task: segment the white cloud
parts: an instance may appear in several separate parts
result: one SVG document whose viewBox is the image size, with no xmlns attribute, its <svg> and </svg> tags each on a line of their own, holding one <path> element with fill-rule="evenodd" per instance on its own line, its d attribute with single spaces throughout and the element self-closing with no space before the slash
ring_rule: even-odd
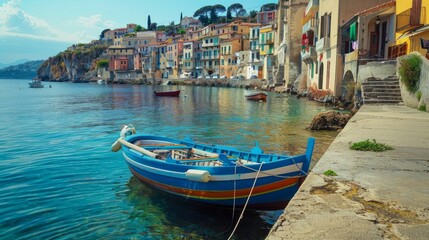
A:
<svg viewBox="0 0 429 240">
<path fill-rule="evenodd" d="M 95 15 L 88 17 L 80 17 L 72 23 L 80 31 L 71 33 L 60 30 L 54 27 L 44 20 L 40 18 L 28 14 L 20 8 L 22 3 L 21 0 L 10 0 L 1 5 L 0 6 L 0 37 L 15 37 L 31 39 L 35 39 L 53 41 L 74 43 L 83 42 L 88 42 L 98 36 L 93 34 L 94 30 L 100 31 L 104 28 L 111 28 L 114 22 L 104 21 L 101 19 L 101 15 Z M 72 29 L 74 28 L 69 26 L 64 29 Z"/>
<path fill-rule="evenodd" d="M 112 28 L 114 25 L 115 24 L 111 21 L 102 20 L 101 15 L 99 14 L 88 17 L 85 17 L 81 16 L 77 19 L 77 23 L 86 27 L 91 28 L 101 29 L 104 28 Z"/>
</svg>

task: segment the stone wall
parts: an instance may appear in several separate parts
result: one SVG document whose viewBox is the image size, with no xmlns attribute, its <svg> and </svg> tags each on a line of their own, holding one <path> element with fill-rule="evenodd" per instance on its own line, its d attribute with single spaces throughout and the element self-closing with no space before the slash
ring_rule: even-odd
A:
<svg viewBox="0 0 429 240">
<path fill-rule="evenodd" d="M 373 77 L 384 79 L 390 76 L 395 76 L 396 74 L 396 63 L 395 59 L 390 61 L 382 61 L 368 62 L 365 64 L 359 62 L 358 82 L 363 82 L 367 79 Z"/>
<path fill-rule="evenodd" d="M 416 93 L 410 93 L 402 83 L 402 80 L 401 83 L 401 93 L 402 99 L 405 105 L 412 108 L 419 109 L 421 105 L 422 106 L 426 106 L 426 111 L 429 112 L 429 60 L 428 60 L 418 52 L 414 52 L 410 54 L 417 54 L 423 61 L 421 68 L 419 87 L 418 91 L 416 91 Z M 422 98 L 418 99 L 417 92 L 421 92 L 421 97 Z M 398 62 L 397 67 L 399 68 L 400 63 L 399 59 Z"/>
</svg>

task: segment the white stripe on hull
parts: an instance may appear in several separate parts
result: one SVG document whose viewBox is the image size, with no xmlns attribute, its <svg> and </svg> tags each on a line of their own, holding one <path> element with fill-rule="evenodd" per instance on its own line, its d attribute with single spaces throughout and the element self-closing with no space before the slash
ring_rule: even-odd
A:
<svg viewBox="0 0 429 240">
<path fill-rule="evenodd" d="M 159 175 L 166 176 L 174 178 L 186 179 L 186 176 L 184 172 L 180 172 L 161 169 L 145 165 L 137 162 L 128 157 L 123 153 L 124 157 L 128 163 L 140 169 Z M 258 178 L 270 177 L 274 175 L 278 175 L 296 172 L 299 172 L 303 164 L 298 162 L 296 165 L 290 165 L 270 170 L 265 171 L 261 171 Z M 244 174 L 239 174 L 217 175 L 211 175 L 210 181 L 221 181 L 240 180 L 253 179 L 257 176 L 257 171 L 255 168 L 255 172 L 248 173 Z M 238 169 L 242 166 L 237 166 Z"/>
</svg>

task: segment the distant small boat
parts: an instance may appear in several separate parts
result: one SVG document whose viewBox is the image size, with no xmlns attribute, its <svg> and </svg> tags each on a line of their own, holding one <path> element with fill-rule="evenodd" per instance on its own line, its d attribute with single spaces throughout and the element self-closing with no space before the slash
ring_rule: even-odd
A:
<svg viewBox="0 0 429 240">
<path fill-rule="evenodd" d="M 256 101 L 261 101 L 266 102 L 267 98 L 267 94 L 266 94 L 262 92 L 258 92 L 260 93 L 256 93 L 250 94 L 245 96 L 247 100 Z"/>
<path fill-rule="evenodd" d="M 37 79 L 33 79 L 31 83 L 30 81 L 29 84 L 30 88 L 43 88 L 44 86 L 41 81 Z"/>
<path fill-rule="evenodd" d="M 180 94 L 180 90 L 176 90 L 178 91 L 170 91 L 160 92 L 154 91 L 154 95 L 157 96 L 161 96 L 174 97 L 178 97 Z"/>
<path fill-rule="evenodd" d="M 100 79 L 96 81 L 98 82 L 96 83 L 101 84 L 107 84 L 106 80 Z"/>
<path fill-rule="evenodd" d="M 144 183 L 167 193 L 179 196 L 185 199 L 208 204 L 228 207 L 247 208 L 259 210 L 273 210 L 284 209 L 286 205 L 295 194 L 308 173 L 315 142 L 314 138 L 309 138 L 306 151 L 297 155 L 265 154 L 257 145 L 250 151 L 241 151 L 233 147 L 217 145 L 209 145 L 196 142 L 189 138 L 182 140 L 152 135 L 136 134 L 136 130 L 131 124 L 123 128 L 120 134 L 120 138 L 112 145 L 112 151 L 116 152 L 121 150 L 131 172 Z"/>
</svg>

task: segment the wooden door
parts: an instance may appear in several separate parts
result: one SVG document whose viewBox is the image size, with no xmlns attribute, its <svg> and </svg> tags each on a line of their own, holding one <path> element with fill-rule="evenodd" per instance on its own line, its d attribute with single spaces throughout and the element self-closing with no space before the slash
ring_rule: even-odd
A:
<svg viewBox="0 0 429 240">
<path fill-rule="evenodd" d="M 371 32 L 370 35 L 370 48 L 369 57 L 373 57 L 377 55 L 378 51 L 378 48 L 379 36 L 378 32 Z"/>
</svg>

